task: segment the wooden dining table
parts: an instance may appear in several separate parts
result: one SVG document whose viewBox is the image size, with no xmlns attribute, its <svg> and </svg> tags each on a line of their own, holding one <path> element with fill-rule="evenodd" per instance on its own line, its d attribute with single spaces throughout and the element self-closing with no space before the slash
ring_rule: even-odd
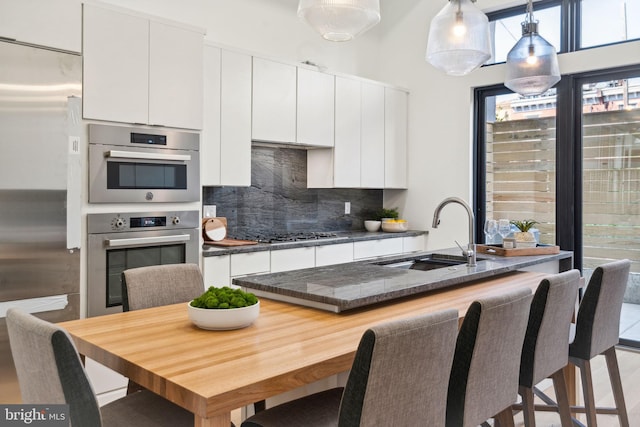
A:
<svg viewBox="0 0 640 427">
<path fill-rule="evenodd" d="M 259 318 L 251 325 L 241 329 L 226 331 L 201 330 L 189 321 L 186 303 L 69 321 L 59 324 L 70 333 L 80 353 L 116 371 L 195 414 L 194 425 L 200 427 L 230 427 L 230 411 L 349 370 L 362 334 L 374 324 L 450 308 L 457 309 L 461 320 L 474 300 L 520 287 L 527 287 L 534 291 L 546 273 L 528 272 L 513 272 L 487 280 L 483 280 L 339 314 L 262 298 Z"/>
</svg>

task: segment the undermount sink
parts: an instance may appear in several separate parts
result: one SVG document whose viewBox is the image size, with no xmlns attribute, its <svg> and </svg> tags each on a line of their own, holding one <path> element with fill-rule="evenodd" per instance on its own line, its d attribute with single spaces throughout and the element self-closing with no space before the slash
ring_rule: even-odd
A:
<svg viewBox="0 0 640 427">
<path fill-rule="evenodd" d="M 425 271 L 443 268 L 453 268 L 459 265 L 463 265 L 467 264 L 467 258 L 460 256 L 445 254 L 437 254 L 433 253 L 419 258 L 407 260 L 399 262 L 381 263 L 377 263 L 377 265 L 394 268 L 401 268 Z"/>
</svg>

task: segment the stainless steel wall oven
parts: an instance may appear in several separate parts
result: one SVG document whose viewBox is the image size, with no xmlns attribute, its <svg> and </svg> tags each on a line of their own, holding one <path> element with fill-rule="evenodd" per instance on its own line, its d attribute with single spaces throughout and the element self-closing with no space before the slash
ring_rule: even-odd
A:
<svg viewBox="0 0 640 427">
<path fill-rule="evenodd" d="M 199 211 L 189 211 L 159 212 L 145 212 L 114 214 L 88 214 L 88 287 L 87 292 L 88 298 L 87 313 L 88 317 L 114 313 L 122 311 L 122 283 L 121 274 L 125 269 L 152 265 L 199 262 Z"/>
<path fill-rule="evenodd" d="M 196 202 L 200 200 L 199 141 L 199 134 L 184 131 L 89 124 L 89 203 L 179 202 Z"/>
</svg>

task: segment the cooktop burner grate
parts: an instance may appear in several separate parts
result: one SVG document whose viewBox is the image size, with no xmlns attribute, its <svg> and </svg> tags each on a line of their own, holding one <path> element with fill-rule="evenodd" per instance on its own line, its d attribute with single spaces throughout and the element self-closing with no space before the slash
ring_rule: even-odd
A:
<svg viewBox="0 0 640 427">
<path fill-rule="evenodd" d="M 279 243 L 294 242 L 323 239 L 334 239 L 339 238 L 336 232 L 293 232 L 291 233 L 277 233 L 271 234 L 249 233 L 241 233 L 232 235 L 227 237 L 236 239 L 257 241 L 261 243 Z"/>
</svg>

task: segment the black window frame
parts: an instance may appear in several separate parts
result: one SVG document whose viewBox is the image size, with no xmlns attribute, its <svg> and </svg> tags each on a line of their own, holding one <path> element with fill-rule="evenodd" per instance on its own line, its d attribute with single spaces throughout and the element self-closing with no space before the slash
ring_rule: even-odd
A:
<svg viewBox="0 0 640 427">
<path fill-rule="evenodd" d="M 542 0 L 535 1 L 533 6 L 534 12 L 549 8 L 553 7 L 560 6 L 561 10 L 561 18 L 560 39 L 561 45 L 558 53 L 576 52 L 577 51 L 586 50 L 636 41 L 640 40 L 640 37 L 632 39 L 602 44 L 594 46 L 580 47 L 581 43 L 581 16 L 582 0 Z M 524 18 L 526 11 L 526 1 L 522 0 L 524 4 L 486 13 L 490 22 L 506 18 L 514 17 L 520 15 Z M 498 64 L 504 64 L 504 62 L 497 62 L 483 66 L 490 66 Z"/>
<path fill-rule="evenodd" d="M 560 82 L 555 86 L 557 96 L 556 121 L 556 244 L 563 250 L 573 251 L 573 260 L 561 260 L 560 271 L 576 268 L 582 271 L 583 244 L 582 231 L 583 224 L 582 197 L 583 188 L 582 177 L 582 86 L 587 83 L 628 78 L 630 74 L 640 75 L 640 63 L 634 65 L 563 75 Z M 486 153 L 485 147 L 486 124 L 486 97 L 512 93 L 503 84 L 474 88 L 473 159 L 473 206 L 476 213 L 476 242 L 482 242 L 484 238 L 483 226 L 486 219 Z"/>
</svg>

